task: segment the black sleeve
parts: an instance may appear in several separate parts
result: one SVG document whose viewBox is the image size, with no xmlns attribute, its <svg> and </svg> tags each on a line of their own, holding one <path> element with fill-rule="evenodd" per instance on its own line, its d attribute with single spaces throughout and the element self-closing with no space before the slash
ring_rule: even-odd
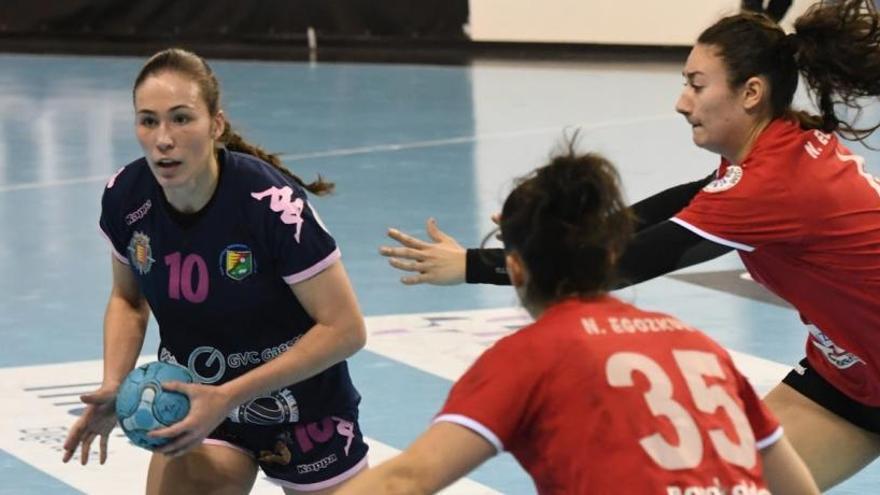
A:
<svg viewBox="0 0 880 495">
<path fill-rule="evenodd" d="M 719 256 L 730 250 L 730 248 L 706 259 L 695 261 L 686 265 L 676 266 L 676 262 L 670 263 L 671 259 L 679 260 L 683 252 L 692 246 L 677 246 L 683 241 L 678 236 L 687 237 L 688 243 L 703 239 L 676 225 L 666 221 L 687 206 L 696 194 L 706 185 L 714 179 L 715 172 L 702 179 L 672 187 L 634 204 L 630 207 L 636 217 L 636 237 L 621 260 L 620 273 L 623 280 L 633 280 L 623 285 L 629 285 Z M 506 269 L 503 249 L 468 249 L 466 255 L 466 266 L 465 283 L 480 284 L 511 285 Z M 671 227 L 667 227 L 642 239 L 642 233 L 647 233 L 650 227 L 662 225 L 661 222 L 669 223 Z M 653 266 L 658 251 L 664 251 L 663 255 L 665 262 Z M 670 249 L 666 251 L 664 243 L 670 242 Z M 641 245 L 650 241 L 650 247 Z M 684 249 L 680 252 L 675 251 L 680 247 Z M 674 232 L 667 238 L 669 232 Z M 645 274 L 643 278 L 638 277 Z"/>
<path fill-rule="evenodd" d="M 504 250 L 499 248 L 487 249 L 468 249 L 466 253 L 466 283 L 478 283 L 500 285 L 511 285 L 506 268 Z"/>
<path fill-rule="evenodd" d="M 672 187 L 640 201 L 630 206 L 636 218 L 636 233 L 670 218 L 687 206 L 696 194 L 715 178 L 714 172 L 703 179 Z"/>
<path fill-rule="evenodd" d="M 627 247 L 618 264 L 618 283 L 616 289 L 632 285 L 690 266 L 716 258 L 732 250 L 733 248 L 710 241 L 673 222 L 667 220 L 647 228 L 636 234 Z"/>
</svg>

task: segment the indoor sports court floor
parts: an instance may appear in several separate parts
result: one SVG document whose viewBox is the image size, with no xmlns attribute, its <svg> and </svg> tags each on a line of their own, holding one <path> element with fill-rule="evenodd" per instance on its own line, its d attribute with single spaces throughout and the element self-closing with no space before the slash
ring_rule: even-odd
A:
<svg viewBox="0 0 880 495">
<path fill-rule="evenodd" d="M 285 155 L 288 166 L 308 179 L 318 172 L 337 183 L 337 195 L 314 203 L 342 248 L 344 261 L 357 290 L 371 332 L 367 348 L 351 360 L 353 377 L 363 396 L 361 421 L 377 460 L 407 445 L 430 421 L 452 382 L 487 345 L 528 321 L 515 306 L 515 294 L 507 287 L 405 287 L 377 251 L 389 225 L 424 236 L 424 220 L 430 216 L 467 246 L 481 241 L 513 178 L 540 164 L 567 129 L 581 128 L 582 147 L 604 153 L 619 166 L 631 201 L 666 187 L 707 175 L 716 165 L 715 157 L 691 145 L 689 127 L 672 109 L 682 83 L 679 63 L 601 64 L 540 64 L 476 63 L 467 67 L 226 61 L 214 60 L 230 121 L 250 139 Z M 115 435 L 107 465 L 61 464 L 60 447 L 67 428 L 81 409 L 76 397 L 100 382 L 102 312 L 109 292 L 110 251 L 98 231 L 99 200 L 105 180 L 120 166 L 140 156 L 132 129 L 131 83 L 143 59 L 60 56 L 0 55 L 0 256 L 9 266 L 0 288 L 0 494 L 88 493 L 100 494 L 141 493 L 148 455 Z M 805 331 L 793 310 L 769 297 L 744 276 L 738 258 L 730 256 L 620 292 L 620 296 L 644 307 L 669 312 L 702 329 L 733 350 L 744 371 L 761 391 L 766 391 L 802 356 Z M 533 493 L 530 480 L 507 454 L 482 467 L 447 493 Z M 873 465 L 830 494 L 875 493 L 880 485 L 880 465 Z M 158 334 L 151 325 L 143 358 L 154 357 Z M 281 493 L 261 479 L 253 493 Z M 880 154 L 864 152 L 877 173 Z"/>
</svg>

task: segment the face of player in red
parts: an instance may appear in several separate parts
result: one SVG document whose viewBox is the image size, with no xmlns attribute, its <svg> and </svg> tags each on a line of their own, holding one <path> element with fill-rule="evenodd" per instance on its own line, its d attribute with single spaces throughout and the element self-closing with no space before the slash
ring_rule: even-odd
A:
<svg viewBox="0 0 880 495">
<path fill-rule="evenodd" d="M 761 113 L 764 81 L 757 77 L 751 78 L 739 88 L 730 88 L 726 67 L 715 46 L 697 43 L 691 51 L 682 74 L 685 78 L 684 87 L 675 107 L 677 112 L 683 115 L 691 126 L 693 141 L 697 146 L 721 155 L 734 163 L 741 163 L 754 140 L 769 119 L 764 119 Z"/>
<path fill-rule="evenodd" d="M 195 211 L 208 202 L 214 190 L 219 173 L 214 150 L 216 141 L 222 133 L 224 122 L 221 111 L 212 117 L 197 83 L 179 72 L 165 71 L 149 77 L 136 89 L 134 97 L 136 116 L 136 135 L 150 168 L 172 205 L 183 211 Z"/>
</svg>

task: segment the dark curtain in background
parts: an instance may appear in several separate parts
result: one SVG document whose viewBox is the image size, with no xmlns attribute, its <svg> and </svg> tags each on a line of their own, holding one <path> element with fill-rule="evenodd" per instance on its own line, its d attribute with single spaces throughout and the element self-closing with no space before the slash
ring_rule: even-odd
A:
<svg viewBox="0 0 880 495">
<path fill-rule="evenodd" d="M 468 0 L 143 0 L 5 0 L 0 3 L 0 36 L 44 36 L 86 39 L 126 38 L 148 40 L 171 38 L 182 40 L 220 40 L 225 41 L 302 39 L 308 27 L 313 27 L 319 38 L 338 39 L 398 38 L 407 39 L 464 39 L 463 26 L 468 20 Z"/>
</svg>

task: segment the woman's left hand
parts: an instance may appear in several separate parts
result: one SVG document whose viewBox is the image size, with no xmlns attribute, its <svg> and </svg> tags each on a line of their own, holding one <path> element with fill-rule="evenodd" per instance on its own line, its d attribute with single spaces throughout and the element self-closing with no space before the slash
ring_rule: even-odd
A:
<svg viewBox="0 0 880 495">
<path fill-rule="evenodd" d="M 163 390 L 178 392 L 187 395 L 190 401 L 190 411 L 181 421 L 170 426 L 152 431 L 149 435 L 153 437 L 167 438 L 172 439 L 169 443 L 158 448 L 154 451 L 173 457 L 182 455 L 201 444 L 204 439 L 225 419 L 232 406 L 227 396 L 220 387 L 200 384 L 177 382 L 163 383 Z"/>
</svg>

